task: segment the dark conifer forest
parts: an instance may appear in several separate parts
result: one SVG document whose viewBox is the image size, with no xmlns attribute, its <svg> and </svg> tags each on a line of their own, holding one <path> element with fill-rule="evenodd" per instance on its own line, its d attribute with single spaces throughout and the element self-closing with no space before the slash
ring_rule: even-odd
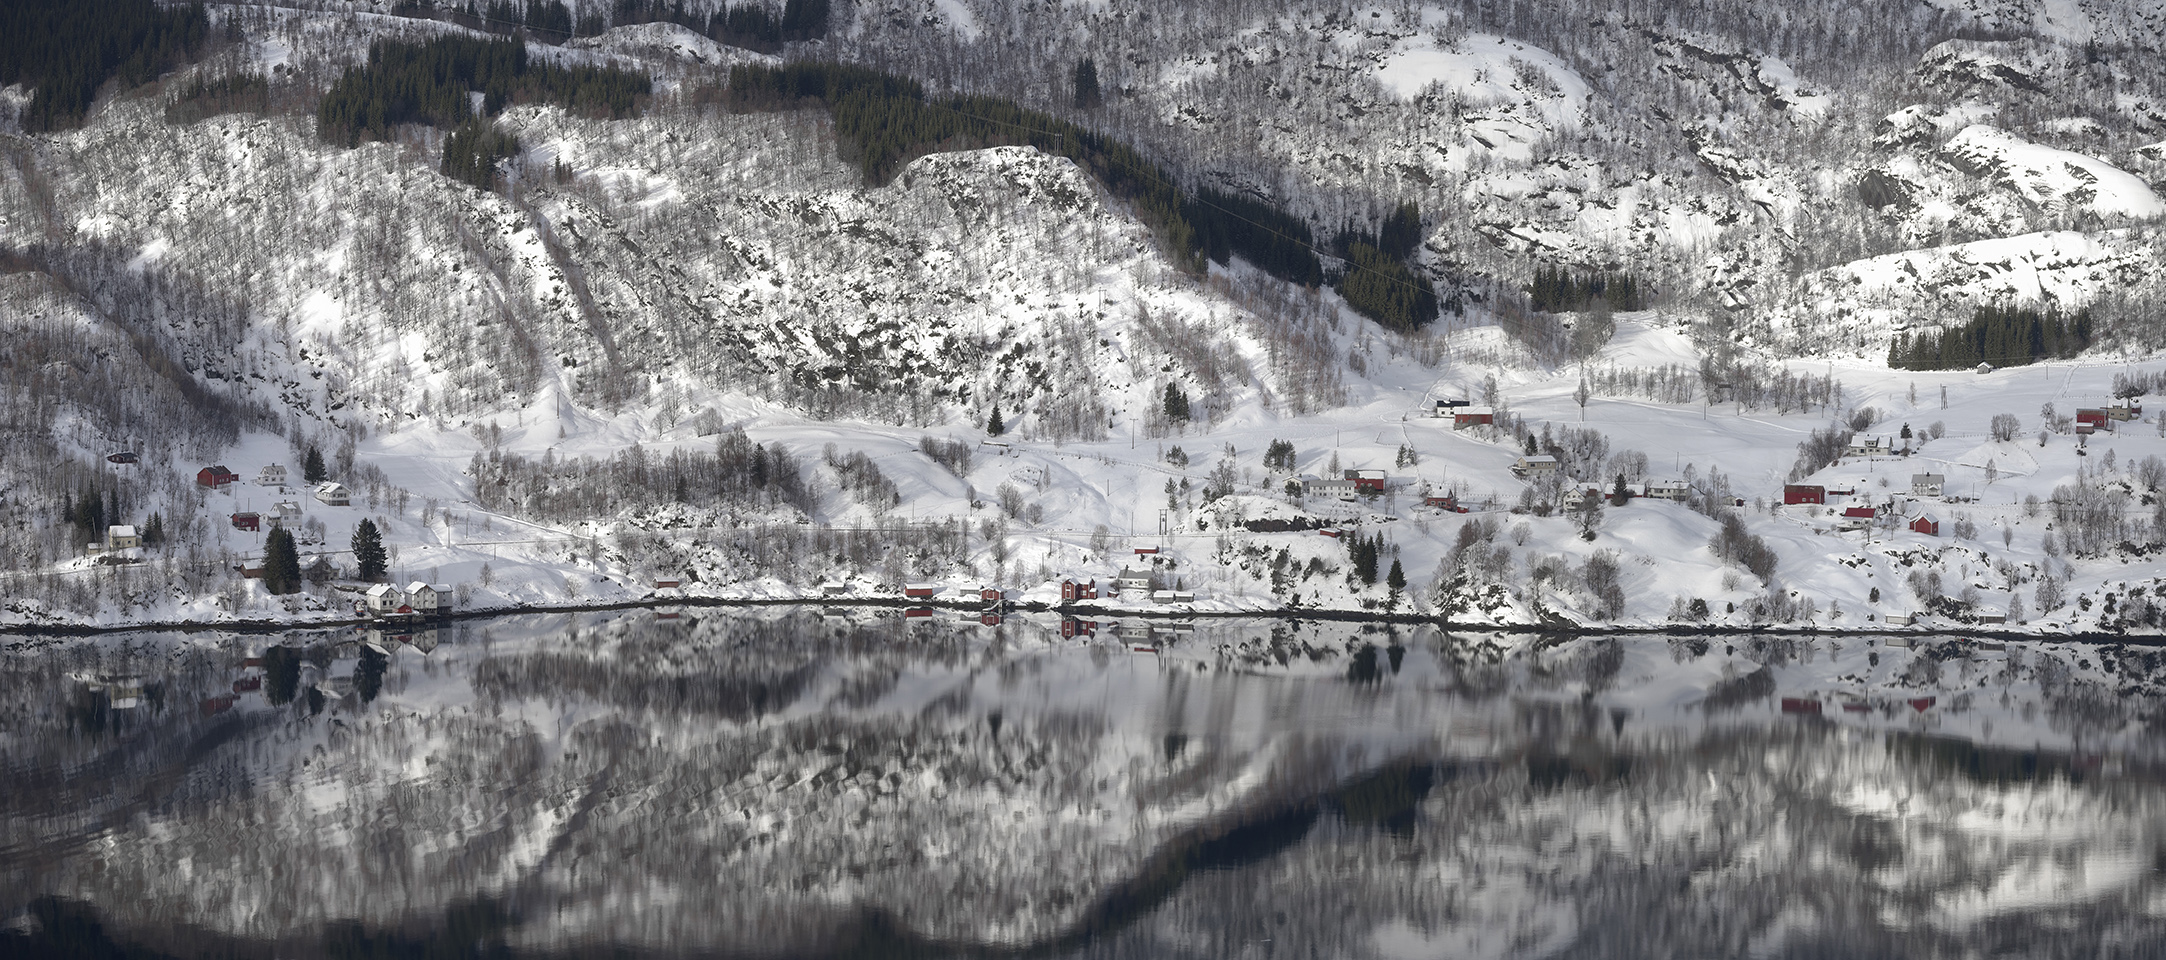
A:
<svg viewBox="0 0 2166 960">
<path fill-rule="evenodd" d="M 326 141 L 346 146 L 387 138 L 393 126 L 410 123 L 455 129 L 474 113 L 469 94 L 482 93 L 481 113 L 491 117 L 513 103 L 539 102 L 556 104 L 585 115 L 618 118 L 633 115 L 653 87 L 644 74 L 608 67 L 560 67 L 530 60 L 525 44 L 515 39 L 493 40 L 446 37 L 423 43 L 385 41 L 372 45 L 366 65 L 348 69 L 325 96 L 318 110 L 319 133 Z"/>
<path fill-rule="evenodd" d="M 2030 364 L 2038 360 L 2073 357 L 2091 344 L 2093 321 L 2087 310 L 2066 321 L 2057 312 L 2043 312 L 2035 307 L 1981 306 L 1969 323 L 1936 331 L 1898 334 L 1890 348 L 1888 362 L 1894 368 L 1916 370 L 1960 369 L 1983 363 L 1998 367 Z"/>
<path fill-rule="evenodd" d="M 25 132 L 41 132 L 80 125 L 104 83 L 115 79 L 122 89 L 139 86 L 195 58 L 208 33 L 208 22 L 201 4 L 161 9 L 149 0 L 12 0 L 0 5 L 0 87 L 20 83 L 36 91 L 21 120 Z"/>
</svg>

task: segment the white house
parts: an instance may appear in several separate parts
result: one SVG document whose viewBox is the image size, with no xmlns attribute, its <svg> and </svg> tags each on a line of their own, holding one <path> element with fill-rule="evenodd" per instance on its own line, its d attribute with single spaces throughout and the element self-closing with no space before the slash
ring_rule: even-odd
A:
<svg viewBox="0 0 2166 960">
<path fill-rule="evenodd" d="M 1330 496 L 1338 499 L 1351 501 L 1359 497 L 1359 482 L 1354 479 L 1329 479 L 1305 475 L 1300 478 L 1303 493 L 1308 496 Z"/>
<path fill-rule="evenodd" d="M 1553 473 L 1558 469 L 1559 463 L 1556 457 L 1548 455 L 1535 455 L 1520 457 L 1511 469 L 1515 476 L 1524 479 L 1530 476 Z"/>
<path fill-rule="evenodd" d="M 272 520 L 274 524 L 281 525 L 291 524 L 301 519 L 302 515 L 302 509 L 296 501 L 287 500 L 275 503 L 272 512 Z"/>
<path fill-rule="evenodd" d="M 449 584 L 430 584 L 415 580 L 406 587 L 407 603 L 414 612 L 424 614 L 437 614 L 449 612 L 453 604 L 453 593 Z"/>
<path fill-rule="evenodd" d="M 1136 569 L 1123 567 L 1116 579 L 1116 586 L 1121 592 L 1138 591 L 1149 591 L 1151 574 L 1148 569 Z"/>
<path fill-rule="evenodd" d="M 385 615 L 398 613 L 401 607 L 406 605 L 405 597 L 398 588 L 389 584 L 377 584 L 364 593 L 364 602 L 369 613 L 377 615 Z"/>
<path fill-rule="evenodd" d="M 1892 447 L 1888 438 L 1880 437 L 1854 436 L 1846 450 L 1846 456 L 1855 457 L 1885 456 L 1892 453 Z"/>
<path fill-rule="evenodd" d="M 348 506 L 352 503 L 350 491 L 341 484 L 334 481 L 328 481 L 315 488 L 313 495 L 319 502 L 332 506 Z"/>
<path fill-rule="evenodd" d="M 1912 495 L 1919 497 L 1942 497 L 1946 479 L 1945 475 L 1934 473 L 1921 473 L 1912 475 Z"/>
<path fill-rule="evenodd" d="M 258 481 L 259 485 L 272 486 L 282 486 L 288 482 L 288 470 L 283 464 L 272 463 L 265 466 L 260 471 Z"/>
<path fill-rule="evenodd" d="M 1669 500 L 1676 502 L 1683 502 L 1688 498 L 1689 485 L 1682 480 L 1665 480 L 1646 483 L 1644 497 Z"/>
<path fill-rule="evenodd" d="M 109 525 L 106 546 L 106 550 L 117 550 L 140 547 L 141 539 L 136 527 L 132 525 Z"/>
</svg>

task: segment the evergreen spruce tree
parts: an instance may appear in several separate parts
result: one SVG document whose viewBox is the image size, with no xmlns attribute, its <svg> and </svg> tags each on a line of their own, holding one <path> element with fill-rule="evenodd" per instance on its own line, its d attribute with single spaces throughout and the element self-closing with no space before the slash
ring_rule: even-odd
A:
<svg viewBox="0 0 2166 960">
<path fill-rule="evenodd" d="M 364 518 L 357 526 L 351 540 L 351 544 L 360 578 L 366 581 L 375 581 L 383 576 L 387 568 L 387 557 L 378 529 L 371 519 Z"/>
<path fill-rule="evenodd" d="M 991 412 L 986 425 L 986 430 L 989 436 L 998 437 L 1004 433 L 1005 425 L 1000 409 L 996 405 Z"/>
<path fill-rule="evenodd" d="M 1169 382 L 1166 386 L 1162 403 L 1162 411 L 1169 420 L 1188 421 L 1191 415 L 1189 399 L 1176 383 Z"/>
<path fill-rule="evenodd" d="M 302 579 L 296 546 L 291 533 L 282 526 L 274 526 L 267 539 L 266 552 L 263 569 L 263 579 L 270 592 L 277 595 L 290 594 L 300 591 Z"/>
<path fill-rule="evenodd" d="M 1103 99 L 1094 60 L 1085 57 L 1077 63 L 1073 70 L 1074 106 L 1080 109 L 1091 109 L 1102 105 Z"/>
<path fill-rule="evenodd" d="M 306 450 L 303 467 L 304 481 L 311 484 L 321 483 L 327 479 L 327 474 L 322 456 L 318 447 L 314 444 L 310 444 Z"/>
</svg>

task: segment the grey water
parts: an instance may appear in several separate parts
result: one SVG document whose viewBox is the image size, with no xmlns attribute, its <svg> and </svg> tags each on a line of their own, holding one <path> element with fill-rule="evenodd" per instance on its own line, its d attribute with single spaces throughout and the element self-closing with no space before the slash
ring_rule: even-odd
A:
<svg viewBox="0 0 2166 960">
<path fill-rule="evenodd" d="M 0 955 L 191 957 L 591 956 L 856 957 L 2166 957 L 2166 743 L 2142 652 L 1938 637 L 1898 646 L 1877 638 L 1733 636 L 1503 637 L 1374 624 L 1256 619 L 1166 623 L 883 616 L 863 609 L 704 609 L 513 617 L 416 629 L 11 638 L 0 658 Z M 2084 680 L 2111 661 L 2119 687 Z"/>
</svg>

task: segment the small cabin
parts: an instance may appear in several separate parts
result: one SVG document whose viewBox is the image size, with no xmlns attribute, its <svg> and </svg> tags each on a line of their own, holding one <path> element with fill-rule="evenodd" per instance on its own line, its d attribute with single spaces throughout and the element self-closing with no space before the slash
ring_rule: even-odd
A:
<svg viewBox="0 0 2166 960">
<path fill-rule="evenodd" d="M 351 502 L 351 492 L 339 482 L 331 481 L 320 485 L 314 490 L 313 495 L 319 502 L 331 506 L 349 506 Z"/>
<path fill-rule="evenodd" d="M 2141 404 L 2131 401 L 2111 404 L 2104 408 L 2109 419 L 2117 421 L 2128 421 L 2140 417 L 2142 413 Z"/>
<path fill-rule="evenodd" d="M 199 486 L 215 490 L 220 489 L 236 481 L 238 477 L 226 467 L 222 465 L 215 465 L 202 468 L 197 475 L 196 481 Z"/>
<path fill-rule="evenodd" d="M 1559 463 L 1556 457 L 1549 455 L 1520 456 L 1511 469 L 1515 476 L 1524 479 L 1531 476 L 1554 473 L 1559 469 Z"/>
<path fill-rule="evenodd" d="M 1825 486 L 1804 484 L 1785 484 L 1783 492 L 1785 505 L 1812 504 L 1826 504 Z"/>
<path fill-rule="evenodd" d="M 1452 414 L 1454 430 L 1464 429 L 1474 426 L 1494 424 L 1494 412 L 1491 408 L 1463 407 L 1454 410 Z"/>
<path fill-rule="evenodd" d="M 1940 523 L 1937 518 L 1930 515 L 1920 515 L 1912 520 L 1909 524 L 1909 529 L 1923 535 L 1936 537 L 1940 536 Z"/>
<path fill-rule="evenodd" d="M 282 464 L 273 463 L 263 467 L 259 473 L 258 484 L 268 486 L 281 486 L 287 483 L 288 477 L 287 468 Z"/>
<path fill-rule="evenodd" d="M 1912 495 L 1919 497 L 1939 497 L 1943 496 L 1946 479 L 1945 475 L 1934 473 L 1919 473 L 1912 476 L 1911 485 Z"/>
<path fill-rule="evenodd" d="M 1163 603 L 1182 603 L 1191 602 L 1195 599 L 1195 595 L 1192 591 L 1178 590 L 1158 590 L 1151 593 L 1151 598 L 1154 602 Z"/>
<path fill-rule="evenodd" d="M 231 514 L 229 518 L 231 524 L 234 529 L 252 532 L 259 532 L 261 527 L 261 515 L 253 511 L 243 511 Z"/>
<path fill-rule="evenodd" d="M 1442 398 L 1434 400 L 1433 417 L 1442 418 L 1454 416 L 1457 410 L 1468 407 L 1471 403 L 1463 398 Z"/>
<path fill-rule="evenodd" d="M 1123 567 L 1116 579 L 1116 587 L 1123 592 L 1132 591 L 1146 591 L 1150 589 L 1151 571 L 1134 569 Z"/>
<path fill-rule="evenodd" d="M 944 589 L 940 584 L 926 583 L 913 583 L 904 585 L 904 596 L 911 599 L 929 599 L 941 593 Z"/>
<path fill-rule="evenodd" d="M 141 538 L 136 527 L 132 525 L 113 525 L 108 528 L 106 550 L 118 550 L 141 547 Z"/>
<path fill-rule="evenodd" d="M 987 603 L 999 603 L 1005 599 L 1004 593 L 1000 588 L 992 586 L 984 586 L 978 589 L 978 596 L 981 601 Z"/>
<path fill-rule="evenodd" d="M 1458 512 L 1458 506 L 1455 495 L 1431 495 L 1424 498 L 1423 505 L 1427 507 L 1431 507 L 1453 512 Z"/>
<path fill-rule="evenodd" d="M 118 465 L 131 465 L 139 463 L 139 455 L 132 451 L 120 451 L 108 455 L 106 459 L 111 463 Z"/>
</svg>

